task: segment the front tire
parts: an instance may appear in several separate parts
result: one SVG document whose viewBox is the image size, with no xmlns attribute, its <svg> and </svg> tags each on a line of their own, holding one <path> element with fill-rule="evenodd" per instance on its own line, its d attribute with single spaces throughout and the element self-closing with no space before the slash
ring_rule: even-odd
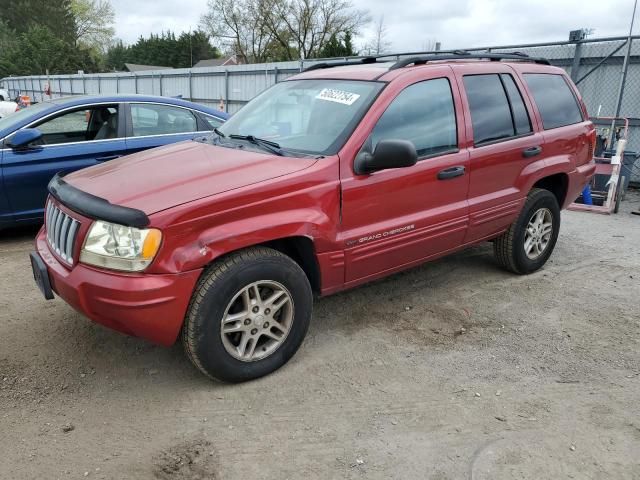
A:
<svg viewBox="0 0 640 480">
<path fill-rule="evenodd" d="M 528 274 L 540 269 L 547 261 L 554 249 L 559 232 L 560 224 L 560 209 L 556 197 L 547 190 L 535 188 L 529 193 L 518 219 L 510 226 L 508 230 L 494 241 L 494 251 L 497 261 L 503 268 L 518 274 Z"/>
<path fill-rule="evenodd" d="M 182 333 L 184 348 L 192 363 L 208 377 L 229 382 L 239 382 L 257 378 L 271 373 L 286 363 L 300 347 L 308 329 L 312 311 L 312 291 L 305 273 L 295 261 L 278 251 L 264 247 L 254 247 L 231 254 L 212 264 L 202 276 L 194 292 L 185 320 Z"/>
</svg>

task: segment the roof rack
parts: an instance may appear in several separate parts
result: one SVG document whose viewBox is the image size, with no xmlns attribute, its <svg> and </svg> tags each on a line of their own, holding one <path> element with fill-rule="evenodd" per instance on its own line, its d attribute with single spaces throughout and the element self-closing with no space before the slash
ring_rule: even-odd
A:
<svg viewBox="0 0 640 480">
<path fill-rule="evenodd" d="M 392 65 L 389 70 L 399 69 L 411 64 L 418 65 L 433 61 L 469 59 L 488 59 L 492 61 L 511 60 L 526 61 L 539 64 L 550 65 L 550 63 L 547 59 L 538 57 L 530 57 L 522 52 L 504 53 L 472 53 L 465 51 L 455 51 L 451 54 L 428 55 L 411 57 L 399 60 Z"/>
<path fill-rule="evenodd" d="M 378 57 L 366 57 L 353 61 L 345 61 L 326 63 L 328 62 L 317 63 L 303 69 L 302 71 L 306 72 L 318 69 L 330 68 L 340 66 L 371 64 L 376 63 Z"/>
<path fill-rule="evenodd" d="M 428 62 L 437 61 L 468 59 L 488 59 L 492 61 L 510 60 L 525 61 L 546 65 L 551 65 L 547 59 L 539 57 L 531 57 L 522 52 L 496 53 L 473 53 L 463 50 L 456 50 L 449 53 L 437 54 L 428 54 L 413 56 L 402 59 L 398 59 L 388 70 L 395 70 L 410 65 L 421 65 Z M 340 66 L 344 66 L 370 64 L 378 63 L 379 59 L 387 59 L 391 57 L 398 57 L 403 54 L 386 54 L 388 55 L 370 56 L 352 61 L 326 62 L 318 63 L 305 68 L 303 72 Z"/>
</svg>

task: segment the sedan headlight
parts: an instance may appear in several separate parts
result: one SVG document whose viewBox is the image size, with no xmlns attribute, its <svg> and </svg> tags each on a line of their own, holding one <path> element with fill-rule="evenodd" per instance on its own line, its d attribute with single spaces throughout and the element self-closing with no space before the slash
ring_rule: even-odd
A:
<svg viewBox="0 0 640 480">
<path fill-rule="evenodd" d="M 110 269 L 134 272 L 144 270 L 153 260 L 160 246 L 162 237 L 160 230 L 154 229 L 140 229 L 96 220 L 91 227 L 84 244 L 80 257 L 80 261 L 87 264 Z"/>
</svg>

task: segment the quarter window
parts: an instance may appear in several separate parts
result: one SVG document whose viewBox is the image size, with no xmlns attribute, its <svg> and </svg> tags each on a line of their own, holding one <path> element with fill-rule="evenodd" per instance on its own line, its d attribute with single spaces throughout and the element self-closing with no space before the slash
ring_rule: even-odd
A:
<svg viewBox="0 0 640 480">
<path fill-rule="evenodd" d="M 582 113 L 575 96 L 563 76 L 555 74 L 524 74 L 525 81 L 530 89 L 543 121 L 543 127 L 546 130 L 572 124 L 578 123 L 583 121 Z"/>
<path fill-rule="evenodd" d="M 182 108 L 163 105 L 147 104 L 132 104 L 131 109 L 133 136 L 137 137 L 141 136 L 171 134 L 197 132 L 197 124 L 195 116 L 189 110 Z"/>
<path fill-rule="evenodd" d="M 371 135 L 371 142 L 374 149 L 378 142 L 385 139 L 399 139 L 411 141 L 415 146 L 419 156 L 433 155 L 457 148 L 457 135 L 455 111 L 451 89 L 448 79 L 441 78 L 417 83 L 406 88 L 397 96 L 385 111 L 378 121 Z"/>
<path fill-rule="evenodd" d="M 203 117 L 205 120 L 208 126 L 212 129 L 220 126 L 223 124 L 223 120 L 219 118 L 213 116 L 203 115 Z"/>
</svg>

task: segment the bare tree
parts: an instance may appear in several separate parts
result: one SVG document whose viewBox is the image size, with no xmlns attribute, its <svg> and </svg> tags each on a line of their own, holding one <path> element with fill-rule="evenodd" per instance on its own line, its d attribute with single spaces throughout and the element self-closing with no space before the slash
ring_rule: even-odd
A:
<svg viewBox="0 0 640 480">
<path fill-rule="evenodd" d="M 75 19 L 76 27 L 76 45 L 81 43 L 104 51 L 112 42 L 115 32 L 113 26 L 115 17 L 114 10 L 109 0 L 72 0 L 71 7 Z"/>
<path fill-rule="evenodd" d="M 232 44 L 235 51 L 250 60 L 258 62 L 270 59 L 285 59 L 310 58 L 317 56 L 332 35 L 347 32 L 355 35 L 369 20 L 368 12 L 361 10 L 355 10 L 350 0 L 209 0 L 208 11 L 201 20 L 203 26 L 212 36 L 227 44 Z"/>
<path fill-rule="evenodd" d="M 201 17 L 201 25 L 204 30 L 211 34 L 212 38 L 217 41 L 223 49 L 240 56 L 248 61 L 261 62 L 268 60 L 269 54 L 269 45 L 274 41 L 271 33 L 258 13 L 262 8 L 260 4 L 262 0 L 208 0 L 208 12 Z"/>
<path fill-rule="evenodd" d="M 384 21 L 384 15 L 381 15 L 376 25 L 375 35 L 374 40 L 373 49 L 375 53 L 379 55 L 384 53 L 388 51 L 391 47 L 391 43 L 387 39 L 387 30 L 386 25 Z"/>
</svg>

